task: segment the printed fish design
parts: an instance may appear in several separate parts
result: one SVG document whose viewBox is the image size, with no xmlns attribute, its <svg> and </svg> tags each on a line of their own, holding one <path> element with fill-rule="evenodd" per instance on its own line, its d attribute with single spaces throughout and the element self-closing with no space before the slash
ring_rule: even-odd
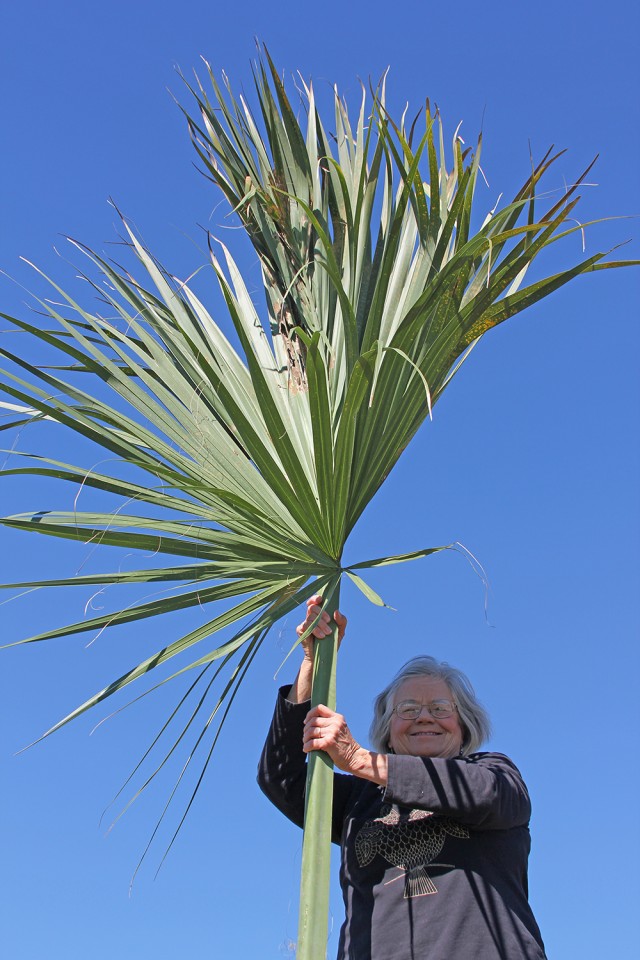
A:
<svg viewBox="0 0 640 960">
<path fill-rule="evenodd" d="M 404 870 L 404 898 L 410 898 L 437 893 L 437 889 L 426 868 L 441 853 L 447 834 L 460 838 L 469 838 L 469 832 L 465 827 L 453 820 L 435 815 L 431 811 L 415 809 L 403 814 L 395 804 L 386 815 L 367 821 L 358 833 L 355 842 L 356 856 L 361 867 L 367 866 L 378 853 L 394 867 Z"/>
</svg>

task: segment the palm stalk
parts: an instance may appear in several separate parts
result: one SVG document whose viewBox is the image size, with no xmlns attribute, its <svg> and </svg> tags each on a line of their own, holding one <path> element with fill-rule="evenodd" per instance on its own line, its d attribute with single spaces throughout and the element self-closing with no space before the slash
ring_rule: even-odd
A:
<svg viewBox="0 0 640 960">
<path fill-rule="evenodd" d="M 308 762 L 305 813 L 305 826 L 303 839 L 299 917 L 296 956 L 299 960 L 305 960 L 326 955 L 325 949 L 329 911 L 330 875 L 331 813 L 333 790 L 333 765 L 326 752 L 316 751 L 310 754 Z M 338 638 L 338 627 L 333 623 L 331 641 L 327 638 L 317 646 L 314 662 L 311 705 L 326 704 L 335 710 L 336 696 L 336 673 Z M 339 607 L 339 582 L 327 597 L 327 607 L 331 612 Z"/>
<path fill-rule="evenodd" d="M 424 557 L 445 545 L 343 566 L 343 548 L 355 524 L 475 344 L 484 333 L 583 273 L 625 265 L 597 252 L 565 270 L 524 283 L 531 264 L 544 249 L 586 227 L 571 220 L 581 178 L 543 206 L 538 185 L 559 154 L 548 153 L 532 170 L 511 202 L 488 213 L 473 232 L 481 142 L 471 152 L 454 136 L 448 161 L 441 118 L 428 105 L 409 131 L 386 110 L 384 84 L 362 98 L 355 124 L 336 91 L 331 135 L 322 121 L 311 83 L 303 88 L 304 120 L 297 117 L 278 74 L 266 53 L 254 72 L 257 114 L 207 67 L 209 83 L 190 86 L 194 105 L 186 120 L 205 173 L 222 192 L 254 246 L 262 271 L 266 311 L 259 315 L 231 252 L 210 240 L 210 263 L 223 295 L 239 352 L 190 287 L 168 274 L 123 220 L 128 245 L 146 277 L 144 282 L 77 243 L 89 263 L 85 278 L 96 292 L 100 307 L 86 308 L 51 280 L 57 301 L 37 300 L 46 322 L 4 316 L 21 335 L 48 348 L 57 362 L 48 366 L 27 362 L 24 351 L 0 347 L 0 388 L 9 428 L 46 420 L 90 440 L 111 455 L 109 472 L 54 460 L 43 453 L 17 449 L 2 476 L 33 475 L 111 494 L 121 503 L 113 512 L 37 510 L 0 519 L 9 528 L 156 555 L 154 564 L 139 569 L 4 585 L 13 588 L 150 584 L 164 591 L 115 610 L 25 638 L 18 643 L 39 642 L 217 603 L 215 615 L 129 669 L 50 728 L 44 737 L 165 664 L 158 686 L 196 670 L 195 679 L 147 753 L 168 739 L 166 755 L 137 793 L 147 788 L 172 753 L 191 735 L 185 770 L 197 759 L 202 769 L 185 807 L 191 806 L 236 692 L 270 627 L 316 592 L 324 593 L 326 609 L 335 610 L 341 578 L 346 574 L 375 604 L 383 601 L 362 578 L 361 570 Z M 327 930 L 331 767 L 327 756 L 313 755 L 309 769 L 298 960 L 324 958 Z M 335 707 L 336 638 L 321 646 L 314 673 L 312 702 Z"/>
</svg>

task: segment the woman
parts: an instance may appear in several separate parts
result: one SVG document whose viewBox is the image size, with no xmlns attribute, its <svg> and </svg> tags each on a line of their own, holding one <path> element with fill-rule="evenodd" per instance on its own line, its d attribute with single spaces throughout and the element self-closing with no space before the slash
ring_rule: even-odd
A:
<svg viewBox="0 0 640 960">
<path fill-rule="evenodd" d="M 542 938 L 527 900 L 530 801 L 519 771 L 503 754 L 474 752 L 489 733 L 488 718 L 463 673 L 430 657 L 418 657 L 408 663 L 376 699 L 371 734 L 375 751 L 364 749 L 353 738 L 343 716 L 321 705 L 309 711 L 314 644 L 332 632 L 325 612 L 307 640 L 303 641 L 304 659 L 293 687 L 282 689 L 259 766 L 259 784 L 268 797 L 291 821 L 303 826 L 306 756 L 312 750 L 325 750 L 342 774 L 334 774 L 333 840 L 342 847 L 341 879 L 346 915 L 340 936 L 338 960 L 545 960 Z M 300 636 L 321 613 L 321 596 L 309 600 L 306 619 L 297 629 Z M 341 641 L 347 621 L 337 610 L 334 615 Z"/>
</svg>

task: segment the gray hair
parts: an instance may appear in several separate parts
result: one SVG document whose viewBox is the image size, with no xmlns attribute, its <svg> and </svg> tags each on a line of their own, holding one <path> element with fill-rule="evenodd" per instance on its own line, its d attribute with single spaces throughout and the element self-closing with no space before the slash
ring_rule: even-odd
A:
<svg viewBox="0 0 640 960">
<path fill-rule="evenodd" d="M 439 661 L 430 656 L 419 656 L 410 660 L 403 666 L 390 683 L 374 700 L 374 715 L 370 730 L 370 739 L 374 749 L 379 752 L 388 753 L 390 746 L 389 741 L 395 694 L 399 688 L 407 679 L 415 677 L 432 677 L 445 681 L 449 687 L 458 712 L 463 732 L 463 738 L 461 752 L 465 756 L 476 751 L 479 747 L 490 735 L 490 721 L 487 713 L 478 700 L 472 685 L 463 672 L 443 661 Z"/>
</svg>

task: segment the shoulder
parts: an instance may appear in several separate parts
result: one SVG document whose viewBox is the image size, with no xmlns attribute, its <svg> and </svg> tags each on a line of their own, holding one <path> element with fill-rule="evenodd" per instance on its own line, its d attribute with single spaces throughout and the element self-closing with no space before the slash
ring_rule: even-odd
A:
<svg viewBox="0 0 640 960">
<path fill-rule="evenodd" d="M 519 769 L 511 758 L 502 753 L 496 752 L 476 752 L 460 759 L 468 763 L 493 770 L 497 773 L 501 771 L 506 774 L 510 774 L 517 777 L 522 781 L 522 775 Z"/>
</svg>

